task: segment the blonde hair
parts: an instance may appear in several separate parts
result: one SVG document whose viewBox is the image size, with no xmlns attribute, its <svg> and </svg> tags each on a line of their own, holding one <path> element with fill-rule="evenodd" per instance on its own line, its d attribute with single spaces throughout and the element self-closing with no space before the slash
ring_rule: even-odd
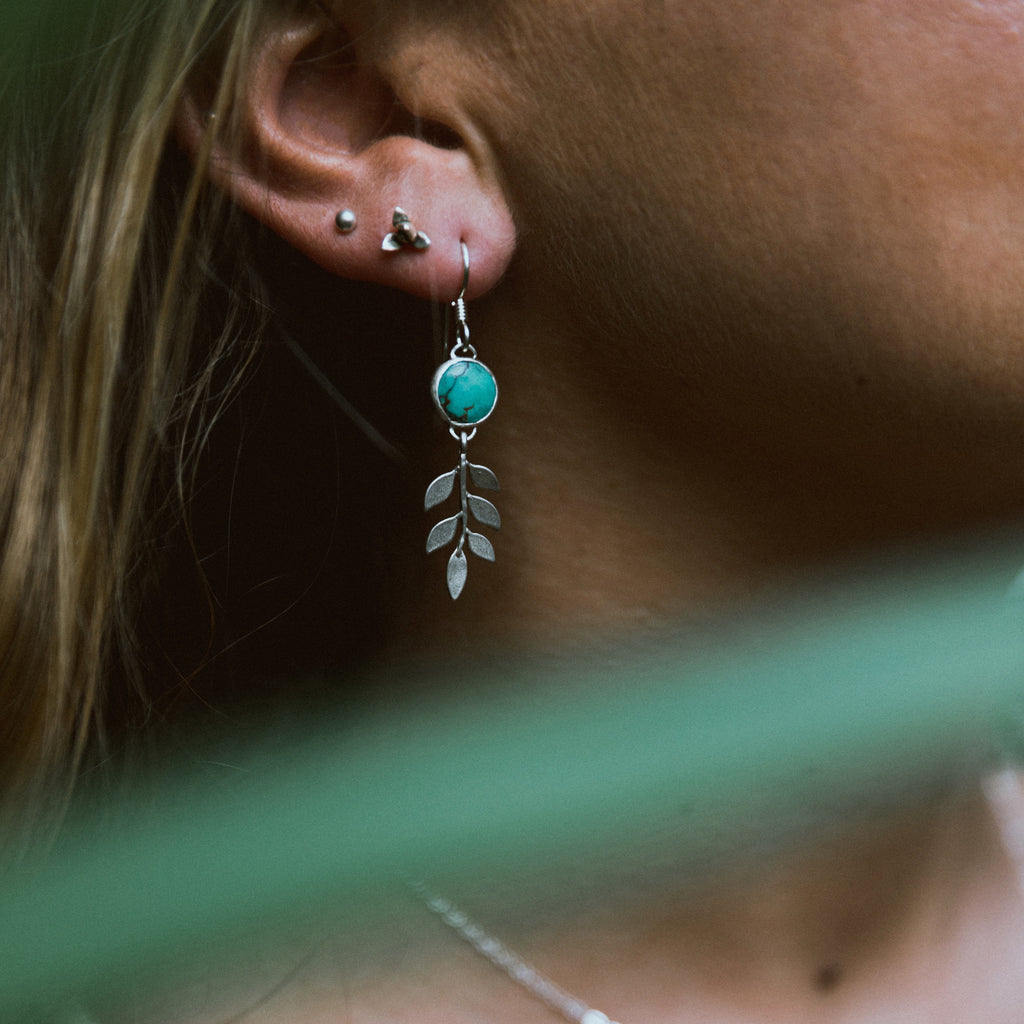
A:
<svg viewBox="0 0 1024 1024">
<path fill-rule="evenodd" d="M 204 185 L 205 150 L 175 190 L 163 188 L 168 165 L 184 165 L 173 141 L 173 117 L 185 84 L 215 67 L 210 109 L 217 132 L 227 133 L 250 46 L 269 5 L 266 0 L 96 0 L 37 11 L 36 25 L 16 25 L 7 37 L 0 106 L 0 143 L 3 153 L 0 386 L 0 788 L 7 810 L 63 801 L 86 752 L 101 734 L 105 680 L 112 665 L 132 662 L 135 603 L 145 575 L 147 545 L 163 511 L 187 497 L 190 471 L 210 425 L 252 351 L 258 290 L 240 258 L 235 279 L 218 284 L 227 298 L 215 324 L 204 322 L 215 248 L 232 229 L 229 205 Z M 162 464 L 172 465 L 172 476 L 156 474 Z"/>
</svg>

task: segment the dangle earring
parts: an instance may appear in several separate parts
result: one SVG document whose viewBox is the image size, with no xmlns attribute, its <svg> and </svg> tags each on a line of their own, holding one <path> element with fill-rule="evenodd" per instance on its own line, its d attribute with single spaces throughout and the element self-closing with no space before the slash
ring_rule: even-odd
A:
<svg viewBox="0 0 1024 1024">
<path fill-rule="evenodd" d="M 469 482 L 479 488 L 496 491 L 500 488 L 495 474 L 486 467 L 468 462 L 467 444 L 476 434 L 478 425 L 489 417 L 497 402 L 497 385 L 493 374 L 476 356 L 476 350 L 469 342 L 469 330 L 466 320 L 465 293 L 469 278 L 469 252 L 465 241 L 460 242 L 463 264 L 463 278 L 460 293 L 446 310 L 446 326 L 450 326 L 453 316 L 455 338 L 447 360 L 437 368 L 430 386 L 434 403 L 449 425 L 449 432 L 460 445 L 459 463 L 456 468 L 437 477 L 428 487 L 425 496 L 425 510 L 438 505 L 451 495 L 458 479 L 461 509 L 455 515 L 439 522 L 431 529 L 426 544 L 427 554 L 437 550 L 458 537 L 455 549 L 449 559 L 447 569 L 447 586 L 452 599 L 457 599 L 464 588 L 468 570 L 466 550 L 493 563 L 495 555 L 491 542 L 484 535 L 469 529 L 470 516 L 486 526 L 500 528 L 500 516 L 495 506 L 485 498 L 468 492 Z"/>
</svg>

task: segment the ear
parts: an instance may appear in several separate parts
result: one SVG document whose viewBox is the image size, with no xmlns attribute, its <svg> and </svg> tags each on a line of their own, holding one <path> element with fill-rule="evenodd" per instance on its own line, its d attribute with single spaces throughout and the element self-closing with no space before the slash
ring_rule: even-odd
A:
<svg viewBox="0 0 1024 1024">
<path fill-rule="evenodd" d="M 312 3 L 286 22 L 268 27 L 251 56 L 240 114 L 240 139 L 229 146 L 226 132 L 213 131 L 208 162 L 210 178 L 239 205 L 325 269 L 342 276 L 395 287 L 425 298 L 448 301 L 458 295 L 464 278 L 460 242 L 465 240 L 471 259 L 469 298 L 492 288 L 505 269 L 515 245 L 514 225 L 486 147 L 443 84 L 447 76 L 422 73 L 431 55 L 417 45 L 413 74 L 401 75 L 402 53 L 355 45 L 347 32 Z M 178 109 L 177 130 L 183 147 L 195 157 L 214 125 L 205 104 L 189 91 Z M 381 248 L 397 206 L 405 210 L 415 227 L 431 239 L 427 250 L 406 245 L 391 252 Z M 355 213 L 356 227 L 344 233 L 336 224 L 335 215 L 344 208 Z M 449 67 L 450 53 L 439 47 L 437 61 Z M 392 79 L 402 78 L 400 103 Z"/>
</svg>

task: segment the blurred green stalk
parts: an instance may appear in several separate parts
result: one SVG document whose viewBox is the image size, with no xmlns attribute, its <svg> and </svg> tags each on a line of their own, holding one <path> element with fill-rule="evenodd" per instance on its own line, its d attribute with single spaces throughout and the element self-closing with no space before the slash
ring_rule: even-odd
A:
<svg viewBox="0 0 1024 1024">
<path fill-rule="evenodd" d="M 506 666 L 471 698 L 452 692 L 389 717 L 366 711 L 357 725 L 321 721 L 282 755 L 280 735 L 252 753 L 231 785 L 186 786 L 169 770 L 164 787 L 76 826 L 52 859 L 4 882 L 0 905 L 0 1020 L 48 1003 L 114 993 L 122 979 L 156 969 L 184 954 L 200 955 L 313 914 L 363 922 L 382 887 L 400 877 L 424 877 L 457 893 L 457 879 L 532 864 L 538 871 L 586 864 L 595 850 L 629 850 L 630 840 L 675 821 L 681 856 L 699 851 L 710 835 L 741 837 L 822 799 L 925 785 L 959 763 L 976 771 L 993 758 L 993 737 L 1011 721 L 1024 685 L 1024 606 L 1005 597 L 1015 555 L 1001 549 L 980 557 L 887 575 L 812 595 L 802 609 L 736 627 L 727 648 L 684 653 L 671 645 L 617 658 L 612 668 L 541 672 Z M 462 682 L 480 682 L 468 668 Z"/>
</svg>

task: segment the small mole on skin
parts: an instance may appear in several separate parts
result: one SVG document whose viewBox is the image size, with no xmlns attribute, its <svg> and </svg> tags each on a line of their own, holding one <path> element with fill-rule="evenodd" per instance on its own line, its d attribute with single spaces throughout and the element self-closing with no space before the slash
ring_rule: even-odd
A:
<svg viewBox="0 0 1024 1024">
<path fill-rule="evenodd" d="M 829 992 L 834 990 L 838 985 L 842 979 L 843 970 L 841 965 L 836 962 L 829 962 L 822 966 L 816 973 L 813 980 L 813 984 L 816 989 L 821 992 Z"/>
</svg>

